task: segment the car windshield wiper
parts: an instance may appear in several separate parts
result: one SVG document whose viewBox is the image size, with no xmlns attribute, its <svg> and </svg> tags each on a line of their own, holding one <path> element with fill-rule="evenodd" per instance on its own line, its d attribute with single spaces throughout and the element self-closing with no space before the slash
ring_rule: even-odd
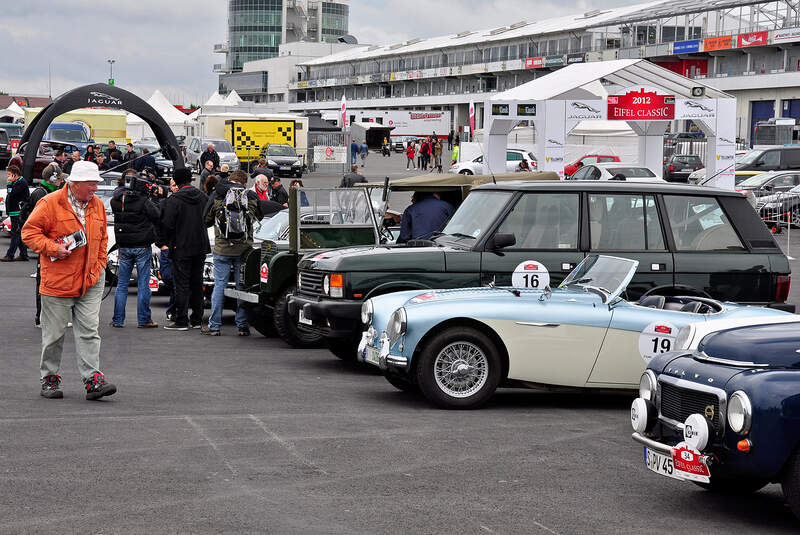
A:
<svg viewBox="0 0 800 535">
<path fill-rule="evenodd" d="M 461 233 L 449 233 L 446 235 L 453 236 L 459 238 L 466 238 L 475 239 L 473 236 Z"/>
</svg>

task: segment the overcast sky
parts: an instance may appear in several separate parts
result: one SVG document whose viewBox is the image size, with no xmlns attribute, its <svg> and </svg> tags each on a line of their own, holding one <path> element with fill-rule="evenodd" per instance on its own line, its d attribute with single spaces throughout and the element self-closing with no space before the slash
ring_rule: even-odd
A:
<svg viewBox="0 0 800 535">
<path fill-rule="evenodd" d="M 3 2 L 3 52 L 0 56 L 0 90 L 13 94 L 48 95 L 48 67 L 53 97 L 77 86 L 106 80 L 109 75 L 108 59 L 114 59 L 114 76 L 118 85 L 146 99 L 158 88 L 175 104 L 203 103 L 217 87 L 217 75 L 211 72 L 213 63 L 223 63 L 224 55 L 212 53 L 213 45 L 226 40 L 227 0 L 137 0 L 132 3 L 108 3 L 95 0 L 28 0 L 24 2 Z M 362 43 L 387 44 L 418 37 L 427 37 L 510 24 L 522 20 L 536 20 L 594 9 L 637 3 L 630 0 L 582 0 L 568 4 L 551 0 L 538 1 L 524 0 L 402 0 L 398 2 L 375 0 L 350 0 L 350 30 Z"/>
</svg>

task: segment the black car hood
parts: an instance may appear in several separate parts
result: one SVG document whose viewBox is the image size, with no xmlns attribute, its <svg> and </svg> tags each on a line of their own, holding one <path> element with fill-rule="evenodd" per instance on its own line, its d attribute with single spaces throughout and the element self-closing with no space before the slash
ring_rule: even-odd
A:
<svg viewBox="0 0 800 535">
<path fill-rule="evenodd" d="M 266 156 L 267 160 L 270 160 L 274 162 L 279 165 L 290 165 L 294 163 L 299 161 L 299 158 L 295 156 Z"/>
<path fill-rule="evenodd" d="M 778 368 L 791 368 L 800 369 L 800 331 L 798 331 L 798 323 L 787 323 L 783 324 L 740 327 L 723 331 L 708 335 L 698 346 L 698 351 L 713 358 L 739 362 L 745 365 L 752 363 Z"/>
<path fill-rule="evenodd" d="M 331 250 L 307 256 L 298 264 L 301 269 L 354 272 L 362 271 L 415 272 L 440 272 L 445 271 L 445 252 L 464 251 L 460 249 L 441 247 L 417 247 L 384 246 L 380 247 L 357 247 Z"/>
</svg>

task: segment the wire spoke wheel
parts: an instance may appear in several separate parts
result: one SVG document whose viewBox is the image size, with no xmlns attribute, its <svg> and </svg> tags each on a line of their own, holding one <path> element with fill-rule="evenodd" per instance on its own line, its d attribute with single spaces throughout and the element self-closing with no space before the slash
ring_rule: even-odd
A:
<svg viewBox="0 0 800 535">
<path fill-rule="evenodd" d="M 478 392 L 486 383 L 489 373 L 489 363 L 486 354 L 475 344 L 463 341 L 457 341 L 447 345 L 439 352 L 434 361 L 433 372 L 436 383 L 443 393 L 456 398 L 467 398 Z"/>
</svg>

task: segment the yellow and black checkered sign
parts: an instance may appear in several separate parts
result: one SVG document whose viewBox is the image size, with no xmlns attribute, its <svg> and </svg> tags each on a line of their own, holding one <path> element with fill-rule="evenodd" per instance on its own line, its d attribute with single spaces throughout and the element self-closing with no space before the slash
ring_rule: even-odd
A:
<svg viewBox="0 0 800 535">
<path fill-rule="evenodd" d="M 247 161 L 257 159 L 262 148 L 267 145 L 274 144 L 284 144 L 296 147 L 295 130 L 295 125 L 293 121 L 249 120 L 226 121 L 226 133 L 233 146 L 240 160 Z"/>
</svg>

